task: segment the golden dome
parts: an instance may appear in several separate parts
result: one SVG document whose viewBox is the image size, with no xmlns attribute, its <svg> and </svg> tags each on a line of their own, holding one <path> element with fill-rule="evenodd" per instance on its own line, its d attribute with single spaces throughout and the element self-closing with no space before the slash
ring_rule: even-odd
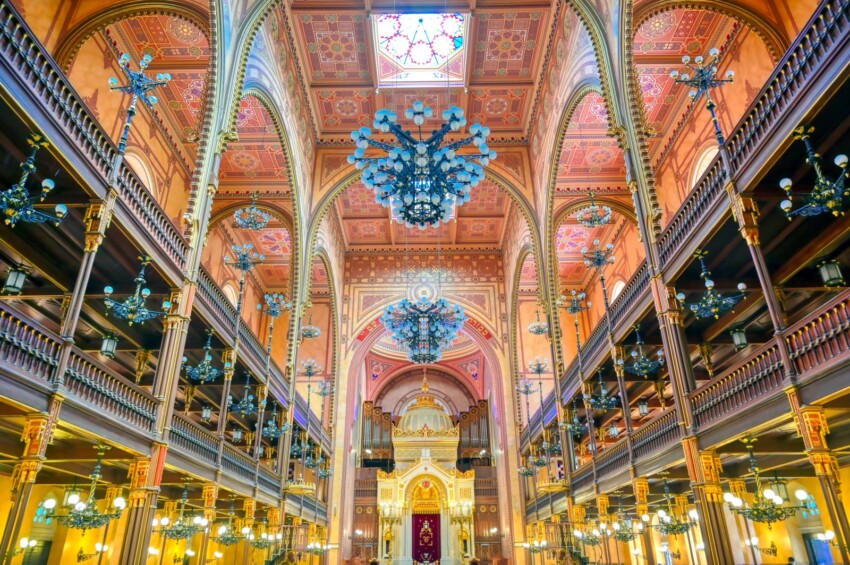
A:
<svg viewBox="0 0 850 565">
<path fill-rule="evenodd" d="M 433 431 L 444 432 L 452 429 L 453 425 L 448 415 L 442 407 L 436 403 L 434 396 L 430 394 L 426 375 L 423 375 L 422 394 L 417 396 L 416 402 L 409 407 L 402 416 L 399 424 L 398 429 L 405 432 L 414 432 L 426 427 Z"/>
</svg>

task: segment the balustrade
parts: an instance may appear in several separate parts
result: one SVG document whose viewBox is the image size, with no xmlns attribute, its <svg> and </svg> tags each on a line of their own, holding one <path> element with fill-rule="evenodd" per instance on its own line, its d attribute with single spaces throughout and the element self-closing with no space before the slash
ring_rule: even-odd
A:
<svg viewBox="0 0 850 565">
<path fill-rule="evenodd" d="M 7 308 L 5 304 L 0 303 L 0 359 L 3 365 L 16 371 L 20 371 L 45 382 L 51 379 L 56 366 L 60 345 L 59 338 L 33 324 L 22 321 L 15 312 Z"/>
<path fill-rule="evenodd" d="M 229 444 L 225 443 L 223 451 L 222 464 L 222 470 L 231 475 L 247 480 L 252 483 L 254 482 L 255 471 L 256 467 L 256 461 L 243 452 L 237 449 Z"/>
<path fill-rule="evenodd" d="M 850 313 L 847 308 L 850 303 L 850 291 L 845 291 L 835 297 L 820 309 L 820 313 L 813 319 L 801 321 L 790 328 L 786 333 L 786 339 L 792 351 L 792 360 L 797 374 L 804 378 L 810 375 L 812 371 L 820 368 L 846 353 L 850 347 L 848 336 L 848 328 L 850 328 Z"/>
<path fill-rule="evenodd" d="M 623 437 L 615 443 L 608 446 L 599 453 L 596 457 L 596 465 L 597 477 L 612 474 L 629 465 L 629 453 L 627 439 Z"/>
<path fill-rule="evenodd" d="M 681 435 L 681 430 L 675 409 L 669 408 L 642 425 L 632 433 L 632 445 L 635 459 L 643 458 L 678 441 Z"/>
<path fill-rule="evenodd" d="M 169 437 L 169 441 L 173 449 L 184 452 L 214 467 L 217 465 L 219 439 L 211 432 L 198 426 L 188 418 L 180 414 L 175 413 L 172 418 L 172 422 Z"/>
</svg>

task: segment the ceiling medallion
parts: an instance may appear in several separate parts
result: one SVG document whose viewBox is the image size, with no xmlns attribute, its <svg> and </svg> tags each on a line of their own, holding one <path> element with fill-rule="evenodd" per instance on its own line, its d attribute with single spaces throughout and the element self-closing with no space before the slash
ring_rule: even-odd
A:
<svg viewBox="0 0 850 565">
<path fill-rule="evenodd" d="M 391 133 L 397 140 L 396 145 L 372 139 L 373 131 L 366 126 L 354 131 L 350 134 L 358 147 L 347 161 L 363 172 L 362 183 L 375 192 L 377 202 L 385 207 L 392 207 L 393 216 L 408 228 L 417 227 L 423 230 L 429 226 L 436 227 L 451 218 L 455 206 L 459 206 L 471 199 L 471 190 L 484 179 L 483 168 L 497 156 L 487 145 L 488 128 L 476 123 L 469 127 L 470 136 L 451 143 L 444 143 L 445 136 L 464 127 L 467 121 L 461 108 L 453 106 L 441 114 L 445 123 L 428 138 L 423 137 L 422 124 L 433 115 L 433 110 L 417 100 L 405 113 L 405 117 L 412 120 L 419 130 L 415 134 L 402 128 L 397 122 L 397 114 L 388 109 L 379 110 L 375 115 L 373 127 L 381 133 Z M 385 152 L 386 156 L 366 157 L 366 150 L 370 146 Z M 461 155 L 456 150 L 473 144 L 479 152 Z"/>
<path fill-rule="evenodd" d="M 415 303 L 405 299 L 387 307 L 380 319 L 394 340 L 407 350 L 409 360 L 415 363 L 434 363 L 440 360 L 444 349 L 450 346 L 457 337 L 462 326 L 468 320 L 463 307 L 450 303 L 443 298 L 433 302 L 421 296 Z"/>
</svg>

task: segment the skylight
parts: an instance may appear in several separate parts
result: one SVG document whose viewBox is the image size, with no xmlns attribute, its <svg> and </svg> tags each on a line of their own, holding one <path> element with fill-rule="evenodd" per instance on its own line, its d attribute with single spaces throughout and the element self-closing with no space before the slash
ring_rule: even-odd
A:
<svg viewBox="0 0 850 565">
<path fill-rule="evenodd" d="M 458 13 L 443 13 L 439 14 L 383 14 L 377 17 L 375 27 L 375 43 L 377 47 L 377 67 L 379 71 L 381 86 L 436 86 L 448 84 L 455 87 L 463 83 L 465 63 L 465 38 L 468 25 L 466 15 Z"/>
</svg>

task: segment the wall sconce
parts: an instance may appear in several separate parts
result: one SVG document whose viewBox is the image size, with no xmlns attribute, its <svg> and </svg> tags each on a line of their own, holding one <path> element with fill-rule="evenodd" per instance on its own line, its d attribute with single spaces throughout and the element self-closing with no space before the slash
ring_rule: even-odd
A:
<svg viewBox="0 0 850 565">
<path fill-rule="evenodd" d="M 638 410 L 641 417 L 646 417 L 649 412 L 649 408 L 648 401 L 645 397 L 639 399 L 638 404 Z"/>
<path fill-rule="evenodd" d="M 748 344 L 746 333 L 743 325 L 737 325 L 730 330 L 730 334 L 732 338 L 734 346 L 736 351 L 746 348 Z"/>
<path fill-rule="evenodd" d="M 204 405 L 202 408 L 202 413 L 201 417 L 204 422 L 209 423 L 211 419 L 212 415 L 212 407 L 208 405 Z"/>
<path fill-rule="evenodd" d="M 113 332 L 106 332 L 103 336 L 100 351 L 100 355 L 101 355 L 110 359 L 114 359 L 117 347 L 118 341 L 117 335 Z"/>
<path fill-rule="evenodd" d="M 834 287 L 845 286 L 845 281 L 841 272 L 840 265 L 838 261 L 834 259 L 829 260 L 823 259 L 818 263 L 817 267 L 819 274 L 825 287 L 832 288 Z"/>
<path fill-rule="evenodd" d="M 30 268 L 23 265 L 17 265 L 11 266 L 7 269 L 7 276 L 4 284 L 2 288 L 2 293 L 8 295 L 18 295 L 22 292 L 27 276 L 31 270 Z"/>
</svg>

